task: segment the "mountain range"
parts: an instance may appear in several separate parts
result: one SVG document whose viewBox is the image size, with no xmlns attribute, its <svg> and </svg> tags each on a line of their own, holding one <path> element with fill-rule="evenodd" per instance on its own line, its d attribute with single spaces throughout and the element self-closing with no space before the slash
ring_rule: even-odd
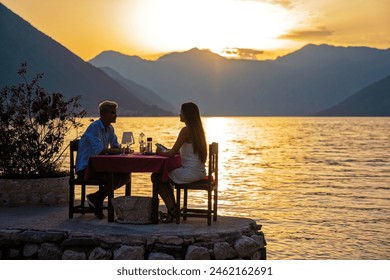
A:
<svg viewBox="0 0 390 280">
<path fill-rule="evenodd" d="M 155 92 L 178 109 L 180 104 L 187 101 L 197 102 L 205 115 L 313 115 L 337 105 L 367 86 L 380 80 L 390 74 L 390 50 L 381 50 L 364 47 L 338 47 L 327 45 L 308 45 L 297 51 L 274 60 L 262 61 L 240 60 L 227 59 L 206 50 L 193 49 L 185 52 L 168 54 L 155 61 L 150 61 L 112 51 L 105 51 L 94 58 L 89 62 L 98 67 L 109 67 L 124 77 L 144 86 Z M 390 109 L 386 114 L 390 115 Z"/>
<path fill-rule="evenodd" d="M 82 104 L 90 116 L 96 114 L 98 103 L 105 99 L 117 100 L 120 106 L 119 111 L 121 115 L 146 115 L 150 116 L 171 115 L 178 112 L 182 102 L 195 101 L 199 106 L 203 115 L 265 115 L 269 116 L 282 115 L 390 115 L 389 85 L 390 63 L 390 49 L 382 50 L 365 47 L 341 47 L 326 45 L 308 45 L 288 55 L 272 60 L 260 61 L 227 59 L 207 50 L 192 49 L 188 51 L 171 53 L 164 56 L 155 61 L 151 61 L 113 51 L 104 51 L 88 62 L 83 60 L 60 44 L 35 28 L 0 3 L 0 88 L 18 83 L 20 79 L 16 73 L 21 62 L 27 61 L 29 73 L 45 73 L 42 83 L 46 90 L 62 92 L 66 96 L 82 95 Z"/>
<path fill-rule="evenodd" d="M 337 105 L 333 107 L 323 111 L 316 114 L 322 116 L 389 116 L 390 100 L 390 75 L 385 78 L 366 87 Z"/>
<path fill-rule="evenodd" d="M 60 92 L 66 97 L 82 95 L 81 103 L 89 115 L 98 115 L 98 104 L 104 100 L 116 100 L 119 104 L 119 114 L 128 116 L 141 115 L 171 115 L 173 114 L 154 105 L 143 102 L 136 95 L 141 93 L 129 90 L 101 70 L 84 61 L 54 40 L 38 30 L 0 3 L 0 88 L 20 83 L 21 79 L 17 74 L 21 62 L 27 62 L 29 78 L 38 73 L 45 73 L 40 85 L 50 92 Z"/>
</svg>

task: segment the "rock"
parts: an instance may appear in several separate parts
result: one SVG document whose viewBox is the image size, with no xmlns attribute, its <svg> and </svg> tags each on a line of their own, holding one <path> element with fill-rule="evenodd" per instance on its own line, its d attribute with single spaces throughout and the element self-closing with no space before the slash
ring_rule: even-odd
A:
<svg viewBox="0 0 390 280">
<path fill-rule="evenodd" d="M 153 251 L 157 252 L 161 252 L 176 256 L 178 258 L 185 253 L 185 249 L 183 246 L 177 245 L 164 244 L 160 243 L 156 243 L 153 248 Z"/>
<path fill-rule="evenodd" d="M 68 205 L 69 176 L 64 177 L 31 179 L 1 179 L 0 190 L 1 197 L 0 202 L 0 207 L 10 207 L 41 206 Z"/>
<path fill-rule="evenodd" d="M 31 243 L 29 243 L 25 245 L 23 251 L 23 256 L 27 258 L 31 258 L 37 255 L 38 254 L 39 246 L 39 245 Z"/>
<path fill-rule="evenodd" d="M 252 229 L 257 231 L 260 230 L 261 230 L 262 226 L 263 225 L 258 225 L 255 221 L 252 223 L 250 223 L 250 225 Z"/>
<path fill-rule="evenodd" d="M 116 246 L 122 244 L 128 244 L 128 242 L 131 239 L 125 236 L 107 235 L 97 235 L 96 237 L 99 241 L 101 246 L 104 244 L 110 247 L 112 246 Z M 73 236 L 72 237 L 73 239 Z"/>
<path fill-rule="evenodd" d="M 193 244 L 195 241 L 194 237 L 190 236 L 191 237 L 186 236 L 188 237 L 183 237 L 183 245 L 187 245 L 186 246 Z"/>
<path fill-rule="evenodd" d="M 251 238 L 247 236 L 244 235 L 234 243 L 234 248 L 240 258 L 250 258 L 254 253 L 260 249 L 260 245 L 254 240 Z"/>
<path fill-rule="evenodd" d="M 16 242 L 21 231 L 19 230 L 13 230 L 3 229 L 1 230 L 0 231 L 0 246 L 9 245 L 11 245 L 15 240 Z"/>
<path fill-rule="evenodd" d="M 257 251 L 251 256 L 251 260 L 266 260 L 266 248 L 262 248 Z"/>
<path fill-rule="evenodd" d="M 132 246 L 124 245 L 114 251 L 114 260 L 144 260 L 144 256 L 145 252 L 144 248 L 139 246 Z"/>
<path fill-rule="evenodd" d="M 97 246 L 99 243 L 96 238 L 90 237 L 74 237 L 76 238 L 71 238 L 63 241 L 61 244 L 61 246 L 66 247 L 71 247 L 90 246 Z"/>
<path fill-rule="evenodd" d="M 219 242 L 214 244 L 214 253 L 215 259 L 220 260 L 231 259 L 236 257 L 237 255 L 233 248 L 226 242 Z"/>
<path fill-rule="evenodd" d="M 21 240 L 25 242 L 35 243 L 50 242 L 57 242 L 62 241 L 66 236 L 66 232 L 46 231 L 27 230 L 19 234 L 20 241 Z"/>
<path fill-rule="evenodd" d="M 218 234 L 204 234 L 202 235 L 201 235 L 197 237 L 196 236 L 196 241 L 199 242 L 214 242 L 220 240 L 222 240 L 221 236 Z"/>
<path fill-rule="evenodd" d="M 95 247 L 91 252 L 88 259 L 91 260 L 107 260 L 111 259 L 112 255 L 110 252 L 100 247 Z"/>
<path fill-rule="evenodd" d="M 210 254 L 208 249 L 203 247 L 193 246 L 195 245 L 190 245 L 187 250 L 185 257 L 185 260 L 209 260 L 210 258 Z"/>
<path fill-rule="evenodd" d="M 62 256 L 62 260 L 86 260 L 86 254 L 83 252 L 79 252 L 71 250 L 65 250 Z"/>
<path fill-rule="evenodd" d="M 157 242 L 164 244 L 171 245 L 182 246 L 184 242 L 183 238 L 180 238 L 176 236 L 163 236 L 158 238 Z"/>
<path fill-rule="evenodd" d="M 10 248 L 8 251 L 8 257 L 11 259 L 15 259 L 19 257 L 20 252 L 21 251 L 15 248 Z"/>
<path fill-rule="evenodd" d="M 148 258 L 148 260 L 174 260 L 176 259 L 172 256 L 168 254 L 162 253 L 158 253 L 159 252 L 155 253 L 151 253 Z"/>
<path fill-rule="evenodd" d="M 153 246 L 155 243 L 157 239 L 157 237 L 153 236 L 146 236 L 145 238 L 146 246 Z"/>
<path fill-rule="evenodd" d="M 251 237 L 258 245 L 259 243 L 260 248 L 266 247 L 265 246 L 266 244 L 263 236 L 259 235 L 252 235 Z"/>
<path fill-rule="evenodd" d="M 40 248 L 38 251 L 38 259 L 43 260 L 57 260 L 61 259 L 62 253 L 59 247 L 59 246 L 56 245 L 52 243 L 42 243 Z"/>
</svg>

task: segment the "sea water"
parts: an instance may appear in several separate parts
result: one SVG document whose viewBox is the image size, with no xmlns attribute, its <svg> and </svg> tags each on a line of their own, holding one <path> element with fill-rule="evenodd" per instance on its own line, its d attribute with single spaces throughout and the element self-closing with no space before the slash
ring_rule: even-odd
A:
<svg viewBox="0 0 390 280">
<path fill-rule="evenodd" d="M 267 241 L 267 259 L 390 259 L 390 118 L 340 118 L 300 117 L 203 117 L 203 121 L 208 143 L 219 142 L 219 215 L 251 218 L 261 225 Z M 183 126 L 178 117 L 158 117 L 156 118 L 118 118 L 114 126 L 120 141 L 124 131 L 132 131 L 135 137 L 135 144 L 132 148 L 137 151 L 138 147 L 138 135 L 142 132 L 148 137 L 168 147 L 172 147 L 180 130 Z M 134 195 L 151 195 L 150 173 L 133 173 L 132 178 L 132 190 Z M 205 193 L 190 193 L 193 204 L 206 203 Z M 69 133 L 67 141 L 83 134 L 81 130 Z M 90 119 L 84 119 L 84 130 L 89 123 Z M 119 189 L 117 195 L 123 194 L 125 189 Z"/>
</svg>

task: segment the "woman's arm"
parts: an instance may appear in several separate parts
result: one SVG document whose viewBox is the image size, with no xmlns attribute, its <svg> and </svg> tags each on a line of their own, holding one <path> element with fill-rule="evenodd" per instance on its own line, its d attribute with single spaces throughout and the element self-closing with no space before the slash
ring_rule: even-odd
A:
<svg viewBox="0 0 390 280">
<path fill-rule="evenodd" d="M 164 156 L 168 156 L 171 157 L 178 153 L 181 147 L 187 139 L 188 137 L 188 131 L 187 127 L 185 127 L 181 129 L 181 130 L 172 149 L 166 151 L 162 151 L 159 149 L 156 150 L 156 154 Z"/>
</svg>

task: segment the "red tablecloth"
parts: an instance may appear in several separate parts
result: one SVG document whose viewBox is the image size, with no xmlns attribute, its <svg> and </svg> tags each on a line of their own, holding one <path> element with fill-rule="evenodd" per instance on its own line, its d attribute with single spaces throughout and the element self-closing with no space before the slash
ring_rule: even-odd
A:
<svg viewBox="0 0 390 280">
<path fill-rule="evenodd" d="M 86 175 L 89 177 L 93 177 L 93 172 L 112 173 L 147 172 L 163 173 L 162 179 L 165 181 L 169 180 L 168 173 L 173 170 L 181 166 L 181 160 L 179 155 L 172 157 L 168 157 L 153 155 L 129 154 L 131 155 L 99 155 L 90 157 L 89 162 L 89 167 Z"/>
</svg>

